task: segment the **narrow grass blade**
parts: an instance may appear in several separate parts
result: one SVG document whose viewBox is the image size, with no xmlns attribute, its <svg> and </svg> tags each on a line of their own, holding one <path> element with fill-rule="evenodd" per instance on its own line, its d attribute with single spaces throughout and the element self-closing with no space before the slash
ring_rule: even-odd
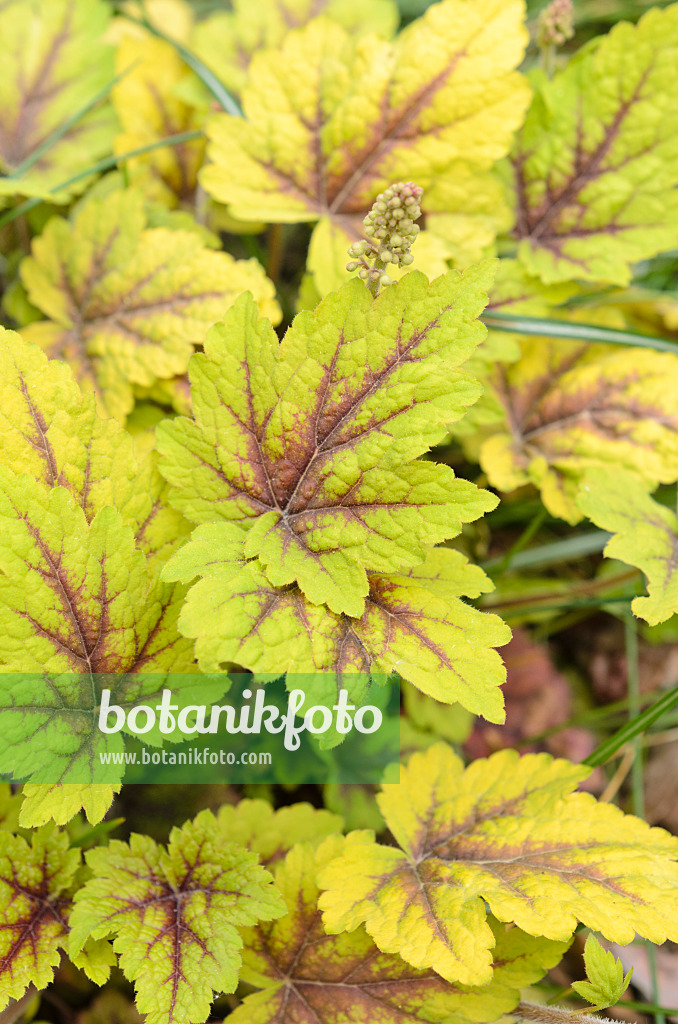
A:
<svg viewBox="0 0 678 1024">
<path fill-rule="evenodd" d="M 625 745 L 647 729 L 663 715 L 678 705 L 678 686 L 675 686 L 649 707 L 629 721 L 611 737 L 605 741 L 585 759 L 584 763 L 590 766 L 595 767 L 604 763 L 612 757 Z"/>
<path fill-rule="evenodd" d="M 567 321 L 514 315 L 495 312 L 484 313 L 481 319 L 488 328 L 501 331 L 535 336 L 640 347 L 678 354 L 678 344 L 672 340 L 648 336 L 634 332 L 617 330 Z"/>
</svg>

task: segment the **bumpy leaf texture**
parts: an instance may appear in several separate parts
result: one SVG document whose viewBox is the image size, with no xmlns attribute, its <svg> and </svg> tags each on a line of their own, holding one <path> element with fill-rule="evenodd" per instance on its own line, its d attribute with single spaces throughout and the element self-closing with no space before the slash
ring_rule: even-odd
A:
<svg viewBox="0 0 678 1024">
<path fill-rule="evenodd" d="M 225 519 L 246 531 L 245 556 L 259 558 L 269 582 L 279 588 L 296 582 L 311 602 L 326 602 L 333 612 L 362 615 L 368 590 L 366 570 L 387 571 L 422 561 L 426 546 L 456 535 L 465 521 L 473 520 L 496 504 L 494 497 L 455 477 L 450 467 L 415 460 L 445 435 L 445 423 L 459 419 L 480 393 L 476 381 L 459 368 L 482 337 L 483 328 L 474 321 L 484 306 L 488 267 L 447 275 L 430 284 L 422 274 L 412 273 L 373 301 L 361 281 L 352 281 L 312 312 L 299 314 L 280 345 L 269 324 L 258 320 L 253 300 L 244 295 L 205 339 L 205 352 L 193 357 L 190 370 L 195 420 L 183 418 L 159 425 L 158 437 L 162 471 L 172 486 L 172 504 L 196 524 Z"/>
<path fill-rule="evenodd" d="M 124 419 L 134 404 L 134 385 L 146 387 L 185 372 L 195 342 L 243 290 L 252 289 L 261 311 L 277 322 L 279 315 L 273 288 L 257 261 L 236 261 L 227 253 L 206 250 L 196 232 L 147 227 L 141 194 L 133 190 L 121 190 L 101 200 L 90 198 L 71 221 L 54 217 L 33 244 L 32 255 L 22 262 L 21 275 L 31 300 L 49 319 L 32 323 L 23 329 L 24 338 L 38 343 L 50 356 L 68 360 L 82 384 L 95 390 L 108 413 Z"/>
<path fill-rule="evenodd" d="M 576 279 L 603 281 L 623 285 L 631 279 L 631 264 L 674 246 L 678 225 L 678 118 L 672 85 L 678 54 L 678 8 L 675 4 L 664 10 L 650 10 L 636 26 L 620 22 L 604 38 L 592 40 L 550 81 L 536 78 L 537 92 L 525 124 L 518 137 L 512 159 L 516 219 L 514 233 L 519 242 L 519 257 L 529 271 L 548 282 Z"/>
<path fill-rule="evenodd" d="M 416 180 L 423 189 L 427 229 L 417 240 L 417 265 L 431 276 L 441 272 L 441 262 L 452 255 L 467 263 L 479 259 L 506 218 L 500 188 L 487 169 L 508 152 L 513 132 L 521 123 L 530 95 L 522 76 L 513 70 L 521 61 L 527 39 L 522 0 L 442 0 L 402 32 L 393 43 L 372 36 L 355 40 L 327 18 L 314 19 L 305 29 L 288 34 L 280 50 L 255 56 L 243 94 L 244 119 L 218 114 L 209 125 L 211 163 L 200 175 L 205 189 L 243 219 L 288 222 L 318 222 L 310 247 L 308 265 L 320 294 L 325 294 L 346 279 L 346 248 L 362 234 L 362 220 L 378 194 L 395 180 Z"/>
<path fill-rule="evenodd" d="M 435 1024 L 495 1020 L 516 1007 L 520 987 L 539 980 L 547 969 L 559 961 L 567 945 L 531 937 L 515 928 L 507 932 L 501 924 L 493 921 L 495 967 L 491 983 L 481 989 L 452 985 L 432 970 L 417 970 L 395 955 L 381 952 L 362 926 L 350 934 L 328 935 L 324 931 L 317 905 L 316 873 L 342 852 L 344 838 L 332 835 L 316 851 L 306 842 L 295 846 L 276 870 L 275 881 L 286 902 L 288 913 L 276 923 L 261 924 L 245 933 L 242 979 L 263 991 L 248 995 L 233 1014 L 233 1024 L 335 1024 L 347 1020 L 385 1024 Z"/>
<path fill-rule="evenodd" d="M 65 946 L 68 932 L 67 919 L 76 874 L 80 866 L 81 856 L 79 849 L 69 849 L 68 836 L 49 826 L 32 834 L 30 846 L 24 838 L 0 831 L 0 1011 L 13 999 L 19 999 L 31 983 L 40 991 L 51 982 L 60 957 L 59 948 Z"/>
<path fill-rule="evenodd" d="M 172 830 L 167 851 L 145 836 L 133 834 L 128 844 L 113 840 L 108 847 L 91 849 L 85 856 L 94 876 L 76 895 L 76 905 L 70 917 L 69 953 L 78 953 L 89 935 L 96 939 L 114 934 L 114 950 L 120 954 L 120 966 L 127 978 L 136 984 L 138 1010 L 147 1015 L 148 1024 L 202 1024 L 209 1015 L 213 992 L 233 992 L 237 984 L 242 942 L 238 928 L 284 915 L 286 908 L 267 871 L 258 865 L 256 855 L 235 843 L 226 842 L 211 812 L 201 812 L 194 821 Z"/>
<path fill-rule="evenodd" d="M 230 91 L 239 94 L 246 85 L 250 60 L 257 51 L 279 46 L 288 32 L 304 25 L 312 18 L 323 14 L 352 34 L 359 35 L 374 31 L 385 38 L 391 37 L 398 23 L 399 15 L 397 5 L 391 0 L 372 0 L 367 4 L 359 0 L 261 0 L 255 4 L 242 0 L 234 0 L 231 11 L 220 11 L 209 16 L 197 24 L 191 36 L 191 47 L 226 86 Z"/>
<path fill-rule="evenodd" d="M 381 950 L 399 954 L 416 968 L 431 967 L 447 980 L 482 985 L 490 981 L 494 935 L 488 923 L 486 905 L 499 921 L 513 921 L 528 934 L 566 941 L 579 920 L 616 942 L 629 943 L 637 932 L 657 943 L 678 934 L 678 840 L 609 804 L 597 804 L 591 795 L 571 792 L 589 770 L 543 754 L 520 756 L 514 751 L 504 751 L 472 763 L 467 770 L 449 747 L 440 744 L 412 757 L 398 785 L 387 785 L 377 800 L 398 847 L 378 845 L 372 832 L 350 833 L 343 852 L 319 873 L 319 886 L 326 890 L 319 902 L 328 932 L 351 931 L 363 922 Z"/>
<path fill-rule="evenodd" d="M 99 673 L 132 673 L 119 682 L 119 698 L 135 703 L 141 692 L 155 694 L 159 687 L 158 677 L 152 682 L 141 673 L 182 672 L 194 665 L 192 647 L 175 629 L 184 588 L 170 587 L 158 580 L 159 565 L 179 542 L 186 525 L 165 500 L 165 486 L 151 455 L 139 464 L 130 438 L 114 420 L 99 418 L 93 395 L 82 395 L 69 369 L 63 363 L 49 362 L 40 350 L 12 332 L 0 333 L 0 673 L 35 673 L 19 681 L 2 675 L 3 728 L 0 732 L 2 768 L 20 777 L 42 767 L 52 772 L 56 763 L 74 777 L 66 789 L 36 785 L 28 788 L 28 806 L 22 811 L 22 824 L 39 824 L 53 813 L 61 823 L 71 817 L 82 803 L 90 818 L 101 818 L 112 798 L 112 787 L 102 786 L 89 790 L 82 783 L 84 766 L 93 761 L 97 744 L 106 738 L 94 728 L 99 688 L 92 680 Z M 43 677 L 42 672 L 82 675 L 82 685 L 74 690 L 67 676 L 60 682 Z M 18 465 L 29 472 L 19 475 L 12 471 Z M 47 769 L 45 753 L 50 752 L 51 768 Z"/>
<path fill-rule="evenodd" d="M 463 596 L 476 597 L 492 588 L 486 576 L 457 552 L 447 549 L 432 550 L 423 564 L 398 574 L 368 575 L 369 591 L 362 616 L 351 618 L 309 601 L 297 587 L 278 588 L 270 584 L 258 563 L 242 558 L 242 543 L 228 523 L 202 525 L 163 570 L 163 579 L 189 581 L 197 574 L 203 578 L 190 589 L 179 619 L 179 629 L 187 636 L 196 638 L 196 655 L 204 671 L 217 671 L 223 663 L 236 663 L 257 672 L 278 675 L 285 672 L 327 674 L 329 685 L 351 688 L 356 681 L 359 689 L 370 674 L 395 671 L 441 702 L 456 702 L 496 723 L 505 720 L 500 686 L 506 676 L 500 656 L 493 648 L 509 641 L 510 629 L 496 616 L 477 611 L 459 599 Z"/>
<path fill-rule="evenodd" d="M 619 468 L 633 471 L 650 487 L 674 481 L 678 475 L 678 415 L 674 396 L 678 387 L 678 356 L 645 350 L 531 339 L 523 342 L 521 360 L 509 366 L 497 366 L 487 382 L 503 421 L 498 429 L 492 428 L 493 436 L 480 446 L 480 460 L 493 486 L 505 492 L 531 482 L 539 487 L 547 510 L 575 524 L 582 517 L 575 500 L 582 475 L 588 470 Z"/>
<path fill-rule="evenodd" d="M 619 471 L 607 471 L 585 477 L 577 501 L 579 509 L 598 526 L 613 533 L 604 550 L 606 555 L 637 567 L 646 575 L 648 583 L 648 596 L 634 598 L 632 605 L 632 611 L 652 625 L 665 621 L 678 610 L 678 516 L 669 508 L 653 500 L 633 475 Z"/>
<path fill-rule="evenodd" d="M 50 0 L 49 4 L 37 0 L 15 0 L 0 6 L 0 35 L 3 51 L 3 72 L 0 84 L 0 174 L 0 196 L 16 194 L 46 196 L 52 189 L 110 152 L 115 129 L 115 117 L 109 104 L 101 104 L 83 116 L 52 144 L 23 172 L 23 167 L 54 132 L 97 95 L 114 77 L 113 49 L 101 40 L 109 18 L 109 7 L 99 0 Z M 72 189 L 50 197 L 52 201 L 67 201 Z M 84 179 L 75 189 L 82 189 L 86 183 Z"/>
</svg>

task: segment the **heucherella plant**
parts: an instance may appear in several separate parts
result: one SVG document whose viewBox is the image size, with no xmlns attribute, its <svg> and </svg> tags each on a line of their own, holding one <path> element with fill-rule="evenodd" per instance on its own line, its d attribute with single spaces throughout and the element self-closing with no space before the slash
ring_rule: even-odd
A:
<svg viewBox="0 0 678 1024">
<path fill-rule="evenodd" d="M 646 698 L 642 644 L 674 644 L 678 594 L 677 104 L 678 4 L 625 4 L 629 19 L 609 26 L 566 0 L 526 8 L 522 0 L 271 0 L 195 5 L 183 0 L 0 0 L 4 71 L 0 87 L 0 1010 L 4 1024 L 38 1024 L 58 1017 L 88 1024 L 201 1024 L 229 1017 L 236 1024 L 490 1024 L 509 1017 L 541 1024 L 593 1024 L 627 998 L 634 979 L 619 944 L 678 942 L 678 838 L 643 774 L 644 732 L 678 701 L 676 688 Z M 373 777 L 353 785 L 352 740 L 337 724 L 312 728 L 305 713 L 350 706 L 355 715 L 394 709 L 388 726 L 401 743 L 386 758 L 378 731 L 353 730 Z M 265 738 L 281 765 L 274 781 L 229 770 L 265 710 L 272 712 Z M 205 785 L 163 772 L 187 748 L 220 764 Z M 306 731 L 319 778 L 301 783 L 288 736 Z M 221 704 L 245 681 L 238 729 L 220 723 Z M 606 685 L 622 711 L 608 720 L 596 705 Z M 297 712 L 279 726 L 276 687 Z M 138 750 L 158 769 L 137 784 Z M 664 1012 L 661 992 L 633 994 Z M 601 745 L 568 714 L 604 734 Z"/>
</svg>

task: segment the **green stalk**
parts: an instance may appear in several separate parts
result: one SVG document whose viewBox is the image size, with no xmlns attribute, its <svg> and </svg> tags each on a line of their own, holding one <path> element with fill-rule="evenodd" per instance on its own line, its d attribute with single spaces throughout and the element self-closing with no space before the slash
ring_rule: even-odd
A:
<svg viewBox="0 0 678 1024">
<path fill-rule="evenodd" d="M 629 331 L 624 331 L 567 321 L 514 315 L 489 311 L 482 315 L 481 319 L 488 328 L 501 331 L 526 335 L 648 348 L 663 352 L 678 353 L 678 344 L 668 339 L 658 338 Z"/>
<path fill-rule="evenodd" d="M 604 531 L 592 531 L 519 552 L 511 559 L 511 569 L 525 568 L 540 565 L 557 564 L 568 559 L 577 558 L 602 551 L 612 534 Z M 500 556 L 481 562 L 481 568 L 488 572 L 501 569 L 506 556 Z"/>
<path fill-rule="evenodd" d="M 114 155 L 104 158 L 83 171 L 60 183 L 50 190 L 50 194 L 56 194 L 63 189 L 70 187 L 85 178 L 110 169 L 119 163 L 154 150 L 167 146 L 178 145 L 201 138 L 204 133 L 194 130 L 176 134 L 119 155 Z M 47 200 L 41 197 L 36 197 L 27 200 L 0 216 L 0 227 L 27 213 Z"/>
<path fill-rule="evenodd" d="M 592 767 L 601 765 L 611 758 L 625 745 L 645 730 L 667 712 L 678 705 L 678 686 L 675 686 L 643 712 L 638 714 L 630 720 L 610 738 L 605 741 L 585 759 L 584 763 Z"/>
</svg>

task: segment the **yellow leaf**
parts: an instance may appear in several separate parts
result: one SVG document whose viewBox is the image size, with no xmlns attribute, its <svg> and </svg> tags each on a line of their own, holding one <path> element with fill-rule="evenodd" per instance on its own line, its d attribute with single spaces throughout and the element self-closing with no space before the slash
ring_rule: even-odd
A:
<svg viewBox="0 0 678 1024">
<path fill-rule="evenodd" d="M 398 953 L 416 968 L 432 967 L 447 980 L 486 985 L 492 978 L 492 949 L 495 939 L 487 921 L 487 904 L 496 919 L 513 922 L 529 934 L 565 941 L 579 921 L 615 942 L 629 943 L 637 933 L 658 944 L 678 935 L 678 839 L 606 803 L 597 804 L 590 794 L 571 792 L 590 770 L 543 754 L 520 755 L 508 749 L 465 766 L 447 745 L 438 744 L 411 758 L 407 768 L 401 768 L 400 785 L 384 785 L 378 804 L 398 846 L 379 846 L 370 831 L 349 834 L 343 853 L 319 873 L 319 886 L 327 891 L 319 899 L 327 932 L 352 931 L 363 923 L 382 951 Z"/>
</svg>

